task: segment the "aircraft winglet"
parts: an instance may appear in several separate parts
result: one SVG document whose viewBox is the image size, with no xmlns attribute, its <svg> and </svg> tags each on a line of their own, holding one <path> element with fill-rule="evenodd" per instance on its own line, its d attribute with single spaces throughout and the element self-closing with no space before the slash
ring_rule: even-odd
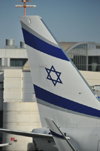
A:
<svg viewBox="0 0 100 151">
<path fill-rule="evenodd" d="M 59 151 L 76 151 L 76 150 L 72 145 L 68 139 L 66 139 L 66 138 L 62 132 L 60 130 L 53 120 L 45 118 L 47 124 L 53 136 L 55 142 Z"/>
</svg>

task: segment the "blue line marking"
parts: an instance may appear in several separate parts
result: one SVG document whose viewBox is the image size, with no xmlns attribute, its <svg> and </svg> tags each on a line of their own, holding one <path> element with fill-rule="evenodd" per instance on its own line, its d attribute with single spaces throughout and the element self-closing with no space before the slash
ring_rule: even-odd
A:
<svg viewBox="0 0 100 151">
<path fill-rule="evenodd" d="M 68 61 L 69 61 L 69 60 L 62 50 L 60 49 L 62 48 L 58 48 L 50 44 L 49 44 L 42 40 L 38 38 L 24 29 L 22 28 L 24 39 L 26 44 L 35 49 L 37 49 L 37 50 L 52 56 L 54 57 Z"/>
<path fill-rule="evenodd" d="M 92 116 L 99 117 L 100 119 L 100 110 L 95 109 L 91 107 L 89 107 L 85 105 L 83 105 L 79 103 L 73 101 L 62 97 L 54 94 L 37 86 L 35 85 L 34 84 L 35 93 L 37 98 L 42 100 L 43 101 L 47 102 L 53 105 L 66 109 L 76 112 Z"/>
<path fill-rule="evenodd" d="M 52 135 L 59 138 L 64 139 L 65 139 L 64 136 L 58 134 L 50 130 Z"/>
</svg>

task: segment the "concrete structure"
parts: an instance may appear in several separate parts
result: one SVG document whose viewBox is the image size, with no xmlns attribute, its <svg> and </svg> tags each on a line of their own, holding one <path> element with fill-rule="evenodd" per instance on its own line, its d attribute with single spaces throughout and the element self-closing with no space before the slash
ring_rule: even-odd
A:
<svg viewBox="0 0 100 151">
<path fill-rule="evenodd" d="M 6 39 L 6 42 L 5 49 L 17 49 L 17 46 L 15 44 L 15 40 L 13 39 Z"/>
<path fill-rule="evenodd" d="M 0 125 L 1 123 L 0 128 L 1 127 L 18 130 L 27 131 L 32 131 L 33 128 L 37 128 L 41 127 L 38 110 L 37 106 L 33 87 L 31 78 L 30 71 L 29 69 L 23 69 L 24 64 L 28 61 L 25 46 L 24 42 L 20 42 L 20 49 L 15 49 L 18 48 L 14 46 L 14 40 L 6 40 L 6 44 L 5 49 L 0 49 Z M 23 137 L 11 135 L 3 135 L 3 141 L 2 139 L 2 135 L 1 133 L 0 141 L 3 142 L 8 142 L 13 144 L 11 145 L 3 148 L 3 150 L 17 150 L 15 151 L 22 150 L 30 150 L 32 146 L 31 147 L 32 142 L 32 138 Z"/>
<path fill-rule="evenodd" d="M 22 69 L 23 66 L 26 62 L 28 60 L 27 57 L 26 49 L 21 49 L 23 48 L 19 49 L 0 49 L 0 71 L 6 68 L 11 67 L 9 68 L 15 67 L 13 68 L 18 68 Z"/>
<path fill-rule="evenodd" d="M 4 109 L 3 120 L 3 127 L 15 130 L 30 131 L 32 131 L 32 129 L 41 127 L 39 116 L 37 105 L 37 103 L 35 102 L 5 102 L 4 104 L 3 111 Z M 3 148 L 3 150 L 16 151 L 29 151 L 34 149 L 33 146 L 32 142 L 32 138 L 19 136 L 14 135 L 10 134 L 4 134 L 3 138 L 3 142 L 8 142 L 12 144 L 8 146 Z"/>
<path fill-rule="evenodd" d="M 3 99 L 4 97 L 3 108 L 3 127 L 9 129 L 27 131 L 32 131 L 33 128 L 37 128 L 41 127 L 41 125 L 38 111 L 37 104 L 35 101 L 34 91 L 32 85 L 30 74 L 30 72 L 25 72 L 21 69 L 5 69 L 4 72 L 4 92 Z M 15 151 L 22 150 L 20 151 L 26 150 L 30 150 L 33 145 L 32 144 L 32 138 L 18 136 L 12 135 L 7 135 L 5 134 L 3 138 L 3 142 L 8 142 L 12 144 L 13 145 L 8 146 L 3 148 L 3 150 L 17 150 Z"/>
<path fill-rule="evenodd" d="M 14 40 L 9 41 L 9 40 L 6 42 L 8 46 L 5 46 L 5 49 L 0 49 L 0 123 L 0 127 L 2 127 L 2 123 L 4 128 L 15 129 L 13 130 L 31 131 L 35 128 L 40 128 L 41 126 L 38 110 L 36 101 L 33 87 L 32 82 L 28 60 L 28 59 L 24 43 L 22 41 L 20 44 L 20 48 L 18 49 L 17 50 L 14 46 Z M 7 135 L 5 134 L 3 138 L 3 142 L 5 143 L 6 142 L 11 143 L 13 144 L 2 149 L 5 150 L 14 150 L 16 151 L 31 150 L 33 146 L 32 143 L 32 139 L 30 138 L 12 135 Z M 100 95 L 100 72 L 82 71 L 80 71 L 83 76 L 96 93 L 99 97 Z M 75 50 L 74 48 L 80 44 L 78 43 L 72 43 L 60 42 L 60 43 L 67 52 L 68 49 L 68 54 L 72 60 L 73 58 L 73 54 L 70 54 L 70 50 L 74 49 Z M 94 49 L 88 50 L 88 51 L 93 57 L 93 53 L 94 54 L 99 56 L 99 48 L 94 51 L 92 50 Z M 82 49 L 84 51 L 80 51 L 83 55 L 86 51 L 87 52 L 87 48 L 86 50 Z M 3 124 L 2 122 L 3 119 Z"/>
<path fill-rule="evenodd" d="M 22 71 L 21 69 L 17 70 L 13 69 L 9 70 L 10 69 L 6 69 L 5 71 L 4 69 L 4 92 L 3 99 L 4 97 L 4 102 L 22 102 L 22 93 L 23 85 L 23 81 L 22 77 L 23 79 Z"/>
</svg>

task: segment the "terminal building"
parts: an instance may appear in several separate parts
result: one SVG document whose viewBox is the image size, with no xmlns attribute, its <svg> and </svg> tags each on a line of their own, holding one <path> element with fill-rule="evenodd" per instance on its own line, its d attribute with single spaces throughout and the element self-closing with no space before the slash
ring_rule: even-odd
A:
<svg viewBox="0 0 100 151">
<path fill-rule="evenodd" d="M 90 42 L 69 42 L 71 43 L 64 42 L 60 42 L 60 43 L 64 49 L 75 65 L 79 70 L 89 71 L 93 71 L 100 72 L 100 43 Z"/>
<path fill-rule="evenodd" d="M 7 39 L 5 44 L 4 49 L 0 49 L 0 125 L 1 123 L 0 128 L 1 127 L 9 129 L 27 131 L 32 131 L 32 129 L 41 127 L 41 124 L 38 111 L 35 95 L 33 87 L 32 82 L 30 71 L 27 54 L 24 42 L 20 42 L 20 48 L 17 47 L 13 39 Z M 63 48 L 75 65 L 80 71 L 81 73 L 93 90 L 98 97 L 99 99 L 100 93 L 100 43 L 90 42 L 59 42 Z M 33 145 L 32 143 L 32 139 L 30 138 L 19 136 L 8 134 L 1 135 L 1 137 L 0 141 L 6 143 L 8 142 L 12 144 L 2 149 L 5 150 L 10 150 L 21 151 L 25 150 L 29 151 L 32 150 Z"/>
</svg>

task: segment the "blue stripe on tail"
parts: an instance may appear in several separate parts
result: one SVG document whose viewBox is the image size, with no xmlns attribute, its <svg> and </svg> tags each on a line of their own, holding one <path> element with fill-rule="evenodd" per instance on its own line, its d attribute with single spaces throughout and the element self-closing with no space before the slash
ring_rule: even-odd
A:
<svg viewBox="0 0 100 151">
<path fill-rule="evenodd" d="M 24 29 L 22 28 L 23 33 L 24 37 L 25 43 L 26 44 L 35 49 L 37 49 L 37 50 L 52 56 L 54 57 L 68 61 L 69 61 L 69 60 L 62 50 L 61 49 L 49 44 L 42 40 L 38 38 Z"/>
<path fill-rule="evenodd" d="M 65 139 L 64 136 L 58 134 L 50 130 L 52 135 L 59 138 L 64 139 Z"/>
<path fill-rule="evenodd" d="M 52 93 L 41 88 L 35 85 L 34 86 L 36 97 L 36 98 L 41 99 L 41 100 L 56 106 L 66 109 L 76 112 L 83 114 L 89 115 L 92 116 L 99 117 L 100 119 L 100 110 L 95 109 L 87 106 L 85 105 L 83 105 L 79 103 L 73 101 L 62 97 Z"/>
</svg>

